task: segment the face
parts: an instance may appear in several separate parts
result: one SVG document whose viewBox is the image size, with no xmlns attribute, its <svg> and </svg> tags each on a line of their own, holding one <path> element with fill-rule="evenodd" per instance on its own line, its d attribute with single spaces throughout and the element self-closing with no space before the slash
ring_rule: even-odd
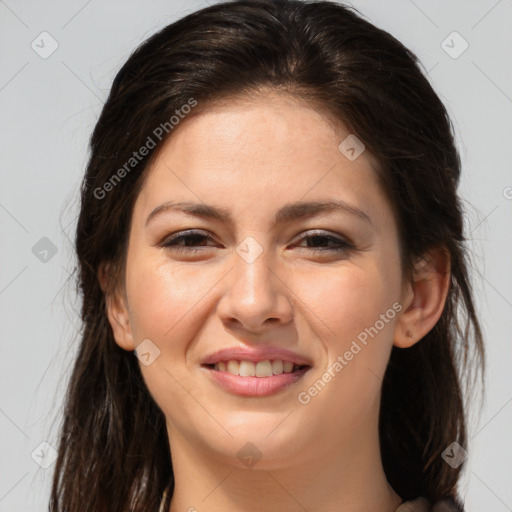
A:
<svg viewBox="0 0 512 512">
<path fill-rule="evenodd" d="M 333 127 L 321 113 L 296 99 L 270 94 L 264 98 L 235 101 L 210 108 L 184 121 L 162 148 L 134 205 L 129 241 L 122 303 L 116 313 L 115 341 L 130 351 L 144 341 L 145 364 L 139 363 L 149 391 L 166 416 L 171 443 L 188 442 L 210 456 L 242 465 L 238 452 L 250 441 L 263 455 L 259 466 L 269 468 L 350 446 L 376 428 L 381 385 L 401 313 L 405 309 L 397 227 L 390 204 L 378 182 L 373 158 L 366 150 L 354 160 L 351 150 L 344 154 L 338 146 L 350 133 L 344 126 Z"/>
</svg>

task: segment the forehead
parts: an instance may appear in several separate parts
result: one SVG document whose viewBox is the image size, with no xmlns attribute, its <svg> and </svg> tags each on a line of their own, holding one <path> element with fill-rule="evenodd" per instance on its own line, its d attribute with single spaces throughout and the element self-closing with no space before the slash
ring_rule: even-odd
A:
<svg viewBox="0 0 512 512">
<path fill-rule="evenodd" d="M 280 203 L 330 197 L 375 210 L 378 206 L 377 196 L 383 199 L 376 177 L 376 159 L 366 150 L 357 159 L 349 160 L 338 147 L 352 133 L 340 122 L 336 124 L 319 110 L 301 100 L 280 94 L 271 95 L 239 98 L 210 105 L 199 113 L 184 119 L 159 151 L 150 168 L 138 201 L 140 207 L 145 210 L 170 200 L 189 201 L 230 205 L 239 209 L 252 208 L 253 213 L 275 210 Z"/>
</svg>

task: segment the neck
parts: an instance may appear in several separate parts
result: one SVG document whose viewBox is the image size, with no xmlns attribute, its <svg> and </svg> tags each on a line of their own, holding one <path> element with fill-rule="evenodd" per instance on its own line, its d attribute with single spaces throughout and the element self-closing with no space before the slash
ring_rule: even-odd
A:
<svg viewBox="0 0 512 512">
<path fill-rule="evenodd" d="M 292 461 L 273 460 L 271 464 L 266 456 L 250 468 L 242 466 L 238 460 L 223 459 L 219 454 L 205 452 L 186 440 L 175 430 L 169 430 L 170 435 L 175 482 L 175 488 L 169 512 L 207 510 L 211 512 L 253 512 L 256 504 L 258 512 L 293 512 L 311 510 L 318 512 L 367 512 L 371 511 L 386 512 L 395 512 L 402 501 L 387 482 L 381 461 L 377 427 L 371 434 L 361 431 L 336 444 L 328 438 L 322 444 L 316 439 L 313 453 L 301 453 Z"/>
</svg>

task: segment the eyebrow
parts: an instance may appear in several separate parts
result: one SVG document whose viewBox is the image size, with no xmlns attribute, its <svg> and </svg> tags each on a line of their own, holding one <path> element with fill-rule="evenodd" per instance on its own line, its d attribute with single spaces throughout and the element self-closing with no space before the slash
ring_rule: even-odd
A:
<svg viewBox="0 0 512 512">
<path fill-rule="evenodd" d="M 342 212 L 351 214 L 372 225 L 370 217 L 362 210 L 341 200 L 335 199 L 320 201 L 305 201 L 287 204 L 278 211 L 275 216 L 275 224 L 283 224 L 324 213 L 337 212 Z M 169 201 L 158 206 L 149 214 L 146 220 L 146 226 L 154 218 L 163 212 L 176 211 L 203 218 L 217 220 L 229 224 L 233 224 L 233 218 L 229 210 L 221 207 L 208 205 L 204 203 L 182 202 L 177 202 Z"/>
</svg>

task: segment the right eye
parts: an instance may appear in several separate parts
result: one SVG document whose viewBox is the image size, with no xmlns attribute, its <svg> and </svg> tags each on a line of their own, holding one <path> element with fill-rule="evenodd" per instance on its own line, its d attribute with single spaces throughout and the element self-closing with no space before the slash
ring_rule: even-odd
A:
<svg viewBox="0 0 512 512">
<path fill-rule="evenodd" d="M 200 242 L 205 239 L 213 241 L 213 238 L 206 233 L 201 231 L 191 230 L 172 235 L 162 242 L 161 246 L 174 251 L 183 252 L 199 252 L 204 245 Z"/>
</svg>

